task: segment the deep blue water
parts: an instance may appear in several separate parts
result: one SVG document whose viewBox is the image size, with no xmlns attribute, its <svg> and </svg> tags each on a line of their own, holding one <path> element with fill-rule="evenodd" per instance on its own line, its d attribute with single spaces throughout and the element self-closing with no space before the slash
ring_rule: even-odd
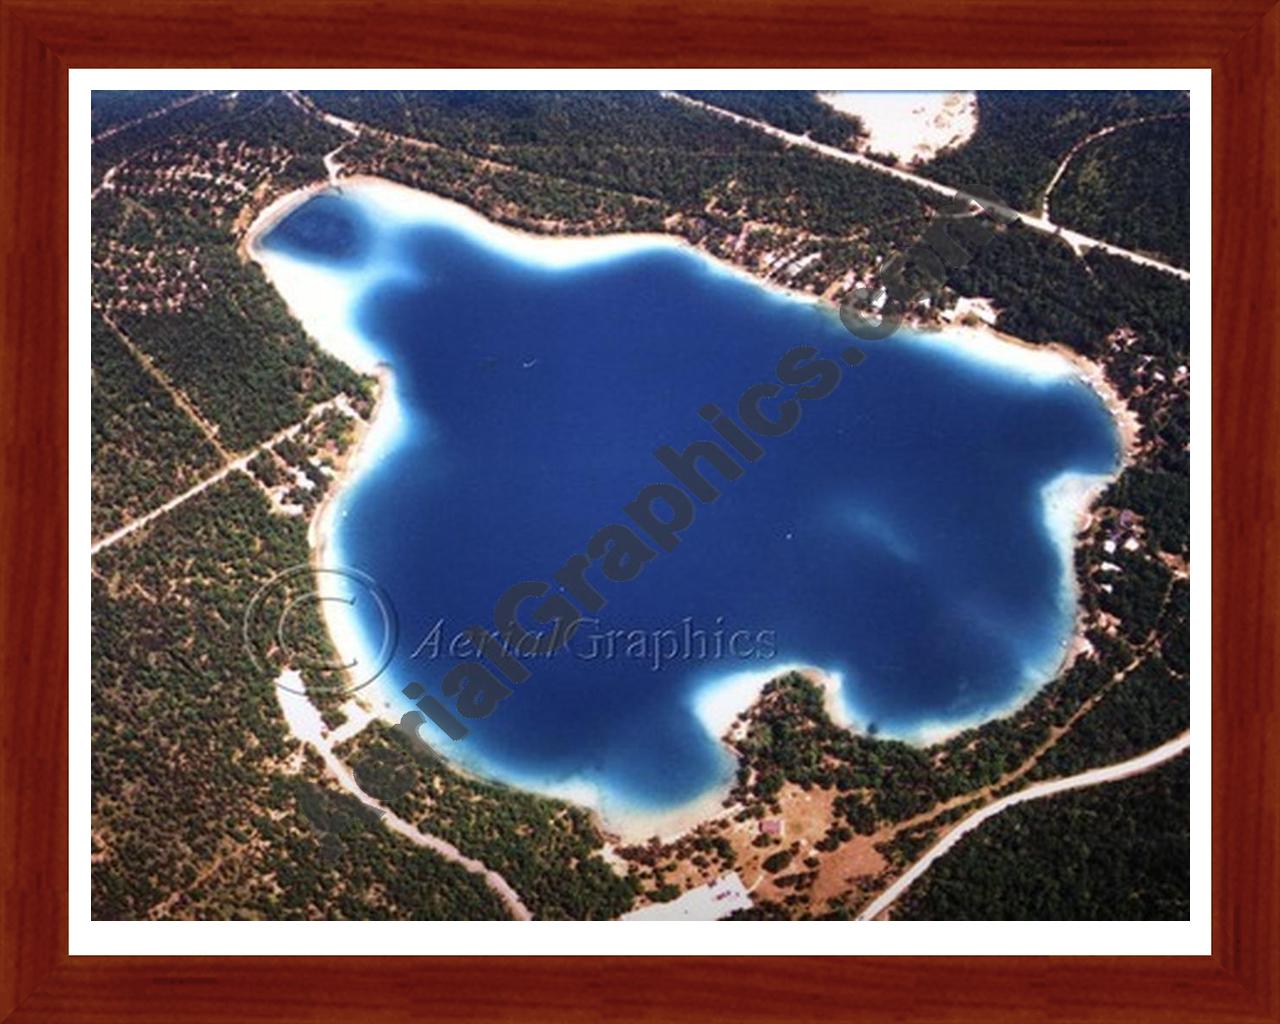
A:
<svg viewBox="0 0 1280 1024">
<path fill-rule="evenodd" d="M 1063 471 L 1110 472 L 1117 454 L 1113 427 L 1101 402 L 1075 378 L 1036 379 L 901 334 L 861 346 L 867 355 L 828 398 L 804 404 L 803 420 L 786 438 L 760 440 L 767 454 L 734 483 L 708 472 L 723 497 L 703 506 L 674 551 L 657 556 L 633 582 L 611 583 L 589 572 L 609 602 L 565 652 L 526 661 L 534 674 L 460 743 L 424 728 L 444 753 L 510 781 L 585 779 L 622 803 L 653 808 L 673 807 L 724 780 L 733 766 L 689 709 L 690 695 L 725 675 L 798 661 L 843 673 L 845 700 L 858 721 L 901 736 L 928 722 L 964 720 L 1003 709 L 1026 693 L 1030 677 L 1053 666 L 1072 619 L 1061 555 L 1045 527 L 1040 488 Z M 854 341 L 831 313 L 769 292 L 689 252 L 665 245 L 570 269 L 545 269 L 482 243 L 458 227 L 373 218 L 358 196 L 314 198 L 274 229 L 263 245 L 371 279 L 359 302 L 359 327 L 394 371 L 405 427 L 397 444 L 345 492 L 336 542 L 345 564 L 376 577 L 396 607 L 402 638 L 387 678 L 398 686 L 415 679 L 439 697 L 439 681 L 460 659 L 448 657 L 448 638 L 474 623 L 491 624 L 496 597 L 516 581 L 546 579 L 601 526 L 626 520 L 620 510 L 646 483 L 671 479 L 651 453 L 715 436 L 697 411 L 711 401 L 730 411 L 746 386 L 771 379 L 783 351 L 808 344 L 833 357 Z M 650 661 L 655 642 L 592 640 L 610 630 L 670 631 L 682 649 L 656 672 Z M 750 634 L 715 658 L 714 632 Z M 398 271 L 390 278 L 368 273 L 375 252 Z M 688 629 L 707 633 L 705 655 L 684 636 Z M 440 650 L 432 657 L 431 627 L 441 619 Z"/>
</svg>

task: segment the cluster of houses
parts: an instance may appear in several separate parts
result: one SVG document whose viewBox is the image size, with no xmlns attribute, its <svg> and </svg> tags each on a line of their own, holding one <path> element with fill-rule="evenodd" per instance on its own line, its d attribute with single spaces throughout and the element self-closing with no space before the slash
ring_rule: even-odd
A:
<svg viewBox="0 0 1280 1024">
<path fill-rule="evenodd" d="M 1132 552 L 1140 550 L 1142 546 L 1140 525 L 1134 513 L 1127 509 L 1121 511 L 1118 516 L 1104 527 L 1105 537 L 1102 542 L 1104 554 L 1113 555 L 1121 550 Z M 1099 566 L 1099 573 L 1118 574 L 1123 572 L 1122 567 L 1109 560 L 1103 560 Z M 1099 583 L 1100 589 L 1108 593 L 1114 591 L 1111 583 Z"/>
<path fill-rule="evenodd" d="M 257 199 L 274 175 L 281 173 L 293 155 L 289 149 L 273 143 L 265 146 L 223 141 L 200 149 L 193 147 L 183 153 L 183 164 L 173 164 L 173 151 L 164 149 L 136 154 L 104 177 L 97 194 L 110 193 L 125 200 L 112 237 L 104 231 L 105 242 L 94 249 L 95 273 L 106 277 L 113 286 L 99 299 L 108 313 L 174 313 L 189 307 L 199 308 L 210 295 L 210 287 L 201 274 L 202 253 L 200 244 L 180 239 L 159 237 L 153 225 L 158 219 L 157 211 L 178 207 L 196 222 L 228 225 L 235 229 L 246 228 Z M 143 249 L 130 243 L 131 233 L 142 231 L 149 236 Z M 167 219 L 164 223 L 172 233 L 174 222 Z"/>
<path fill-rule="evenodd" d="M 210 294 L 210 287 L 199 272 L 200 246 L 150 247 L 145 253 L 115 239 L 108 239 L 96 256 L 96 272 L 108 275 L 113 286 L 102 294 L 101 305 L 107 314 L 130 313 L 140 315 L 151 313 L 175 313 L 189 307 L 200 308 Z"/>
</svg>

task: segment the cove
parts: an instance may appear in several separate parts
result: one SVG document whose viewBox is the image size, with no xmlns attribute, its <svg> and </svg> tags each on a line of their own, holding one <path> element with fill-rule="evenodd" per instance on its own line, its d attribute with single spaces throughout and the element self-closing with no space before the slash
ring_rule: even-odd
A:
<svg viewBox="0 0 1280 1024">
<path fill-rule="evenodd" d="M 727 784 L 735 765 L 716 737 L 724 706 L 788 665 L 815 666 L 841 679 L 841 708 L 858 727 L 909 739 L 1005 713 L 1051 677 L 1072 634 L 1075 606 L 1069 554 L 1082 489 L 1063 489 L 1062 481 L 1095 481 L 1117 470 L 1118 436 L 1103 402 L 1056 355 L 903 330 L 881 343 L 858 343 L 867 355 L 829 398 L 805 406 L 803 421 L 730 484 L 714 504 L 703 505 L 676 549 L 655 559 L 631 582 L 602 586 L 610 601 L 563 652 L 527 659 L 533 677 L 458 743 L 425 726 L 422 736 L 442 754 L 492 778 L 588 800 L 614 818 L 671 811 Z M 474 623 L 492 623 L 495 599 L 517 581 L 546 579 L 648 483 L 667 479 L 653 450 L 717 437 L 698 411 L 711 402 L 730 412 L 746 387 L 769 379 L 782 352 L 806 344 L 832 358 L 852 341 L 833 311 L 761 285 L 671 240 L 640 237 L 588 240 L 530 239 L 411 190 L 370 183 L 308 198 L 257 239 L 258 256 L 290 306 L 318 340 L 364 370 L 385 362 L 393 373 L 392 406 L 356 476 L 345 482 L 330 521 L 326 560 L 376 578 L 396 609 L 402 637 L 379 687 L 398 712 L 410 706 L 399 690 L 412 681 L 438 696 L 440 680 L 466 655 L 448 642 Z M 347 644 L 379 644 L 375 608 L 352 605 Z"/>
</svg>

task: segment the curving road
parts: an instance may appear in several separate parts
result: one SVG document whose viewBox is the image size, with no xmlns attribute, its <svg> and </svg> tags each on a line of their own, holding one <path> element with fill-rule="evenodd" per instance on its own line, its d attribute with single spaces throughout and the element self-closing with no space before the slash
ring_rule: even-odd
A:
<svg viewBox="0 0 1280 1024">
<path fill-rule="evenodd" d="M 1094 142 L 1119 130 L 1157 121 L 1181 119 L 1188 115 L 1176 113 L 1147 116 L 1129 120 L 1105 127 L 1086 136 L 1074 144 L 1060 163 L 1046 189 L 1041 204 L 1040 214 L 1047 221 L 1051 221 L 1050 197 L 1072 159 L 1078 152 Z"/>
<path fill-rule="evenodd" d="M 381 802 L 364 791 L 351 770 L 334 752 L 333 748 L 340 734 L 327 732 L 320 714 L 306 695 L 293 687 L 305 688 L 298 673 L 287 669 L 277 680 L 276 691 L 284 716 L 294 737 L 312 747 L 321 757 L 329 773 L 342 789 L 375 812 L 387 828 L 421 847 L 432 850 L 446 860 L 480 877 L 501 901 L 515 920 L 532 920 L 533 916 L 516 891 L 502 875 L 479 860 L 464 854 L 449 841 L 421 830 L 394 813 Z"/>
<path fill-rule="evenodd" d="M 979 810 L 950 832 L 860 914 L 857 920 L 872 920 L 888 909 L 940 857 L 944 855 L 967 834 L 992 817 L 1015 805 L 1073 790 L 1115 781 L 1144 772 L 1178 756 L 1190 749 L 1190 732 L 1186 732 L 1152 750 L 1123 762 L 1090 770 L 1073 776 L 1039 783 L 1003 798 Z"/>
</svg>

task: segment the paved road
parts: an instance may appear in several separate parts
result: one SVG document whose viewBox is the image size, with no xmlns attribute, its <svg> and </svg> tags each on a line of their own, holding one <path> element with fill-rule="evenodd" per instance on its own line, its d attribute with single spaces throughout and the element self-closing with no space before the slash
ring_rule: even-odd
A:
<svg viewBox="0 0 1280 1024">
<path fill-rule="evenodd" d="M 997 801 L 979 810 L 943 838 L 859 915 L 859 920 L 872 920 L 889 908 L 938 858 L 944 855 L 967 834 L 992 817 L 1015 805 L 1073 790 L 1110 782 L 1142 773 L 1178 756 L 1190 748 L 1190 733 L 1187 732 L 1148 752 L 1123 762 L 1090 770 L 1073 776 L 1039 783 Z"/>
<path fill-rule="evenodd" d="M 904 170 L 888 166 L 864 156 L 821 143 L 807 137 L 788 132 L 767 123 L 729 111 L 675 92 L 662 92 L 664 97 L 698 108 L 766 133 L 790 144 L 807 148 L 834 159 L 866 168 L 952 199 L 957 196 L 958 190 Z M 1031 229 L 1063 239 L 1078 252 L 1094 247 L 1137 264 L 1170 274 L 1189 282 L 1191 277 L 1188 271 L 1061 227 L 1042 217 L 1018 212 L 1020 222 Z"/>
</svg>

